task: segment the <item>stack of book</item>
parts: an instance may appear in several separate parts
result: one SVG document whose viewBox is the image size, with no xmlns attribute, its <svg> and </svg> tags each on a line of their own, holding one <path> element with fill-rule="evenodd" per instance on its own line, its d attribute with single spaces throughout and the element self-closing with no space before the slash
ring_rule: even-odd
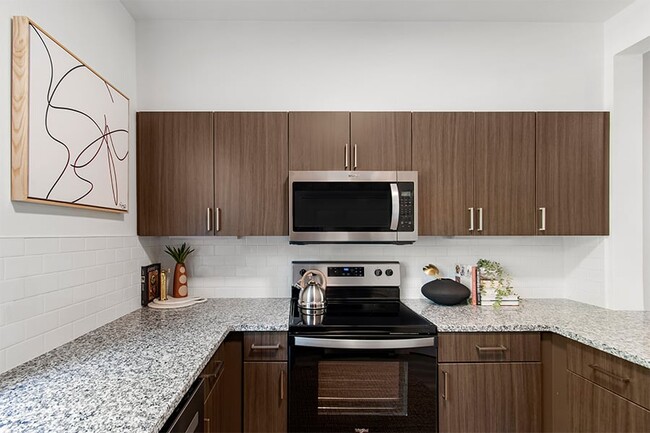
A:
<svg viewBox="0 0 650 433">
<path fill-rule="evenodd" d="M 464 285 L 470 289 L 470 297 L 467 304 L 474 305 L 494 305 L 498 301 L 496 290 L 492 287 L 493 281 L 489 280 L 481 281 L 480 273 L 476 265 L 456 265 L 455 270 L 455 281 Z M 520 300 L 518 294 L 514 294 L 506 296 L 501 296 L 500 306 L 516 306 L 520 305 Z"/>
</svg>

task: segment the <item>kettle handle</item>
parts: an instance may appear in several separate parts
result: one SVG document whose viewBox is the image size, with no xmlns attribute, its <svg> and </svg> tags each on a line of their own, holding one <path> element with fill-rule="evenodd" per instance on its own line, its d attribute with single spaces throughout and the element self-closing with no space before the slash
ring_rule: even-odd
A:
<svg viewBox="0 0 650 433">
<path fill-rule="evenodd" d="M 305 280 L 308 276 L 315 275 L 319 276 L 321 280 L 321 287 L 324 291 L 327 287 L 327 279 L 325 275 L 320 271 L 316 269 L 312 269 L 305 272 L 305 273 L 299 281 L 298 285 L 303 288 L 307 287 L 305 286 Z"/>
</svg>

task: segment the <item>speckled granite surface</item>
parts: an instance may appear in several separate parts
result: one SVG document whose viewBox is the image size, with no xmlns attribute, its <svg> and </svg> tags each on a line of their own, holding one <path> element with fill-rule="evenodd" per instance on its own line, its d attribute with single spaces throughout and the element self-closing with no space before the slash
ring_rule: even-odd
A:
<svg viewBox="0 0 650 433">
<path fill-rule="evenodd" d="M 289 299 L 211 299 L 206 303 L 179 310 L 138 310 L 12 370 L 0 376 L 0 432 L 157 432 L 171 413 L 229 331 L 282 331 L 288 328 Z M 404 299 L 407 305 L 436 324 L 440 332 L 531 331 L 551 331 L 650 368 L 650 312 L 631 312 L 613 311 L 566 300 L 524 300 L 521 306 L 500 308 L 463 306 L 447 307 L 438 306 L 425 299 Z"/>
<path fill-rule="evenodd" d="M 622 358 L 650 369 L 650 312 L 620 311 L 610 310 L 568 300 L 556 299 L 536 299 L 522 300 L 521 306 L 495 308 L 491 306 L 456 306 L 450 307 L 438 306 L 425 299 L 411 299 L 403 301 L 408 306 L 437 325 L 439 332 L 449 332 L 550 331 Z"/>
<path fill-rule="evenodd" d="M 229 331 L 247 331 L 288 330 L 289 299 L 212 299 L 205 303 L 178 310 L 164 310 L 140 309 L 14 369 L 0 376 L 0 432 L 155 432 L 159 430 Z"/>
</svg>

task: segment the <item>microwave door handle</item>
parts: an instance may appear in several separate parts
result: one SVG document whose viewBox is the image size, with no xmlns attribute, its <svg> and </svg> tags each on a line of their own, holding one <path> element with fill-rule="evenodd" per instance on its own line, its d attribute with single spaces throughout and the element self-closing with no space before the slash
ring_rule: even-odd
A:
<svg viewBox="0 0 650 433">
<path fill-rule="evenodd" d="M 395 183 L 391 183 L 390 186 L 391 191 L 392 207 L 391 221 L 390 226 L 390 230 L 397 230 L 398 226 L 399 218 L 399 194 L 398 185 Z"/>
</svg>

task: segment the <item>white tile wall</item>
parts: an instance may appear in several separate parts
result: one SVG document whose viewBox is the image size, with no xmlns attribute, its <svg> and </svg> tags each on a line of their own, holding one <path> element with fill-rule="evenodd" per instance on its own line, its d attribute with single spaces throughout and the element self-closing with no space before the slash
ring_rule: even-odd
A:
<svg viewBox="0 0 650 433">
<path fill-rule="evenodd" d="M 601 305 L 605 302 L 603 238 L 515 237 L 466 238 L 421 237 L 415 245 L 289 245 L 287 237 L 250 237 L 142 238 L 126 237 L 48 238 L 0 238 L 0 372 L 7 370 L 140 307 L 139 298 L 140 266 L 159 261 L 172 268 L 171 259 L 162 252 L 164 245 L 187 242 L 197 250 L 187 261 L 190 274 L 190 295 L 213 297 L 287 297 L 290 292 L 290 261 L 297 260 L 397 260 L 402 263 L 402 296 L 406 298 L 420 297 L 420 288 L 424 281 L 421 267 L 429 263 L 437 265 L 445 276 L 452 276 L 455 263 L 475 263 L 480 257 L 500 261 L 512 274 L 514 287 L 523 297 L 564 297 Z"/>
<path fill-rule="evenodd" d="M 290 261 L 295 260 L 399 260 L 402 264 L 402 296 L 406 298 L 421 297 L 420 289 L 424 281 L 421 268 L 428 263 L 436 264 L 445 276 L 451 277 L 456 263 L 475 263 L 480 257 L 499 261 L 511 272 L 516 290 L 524 297 L 561 297 L 564 290 L 564 250 L 563 239 L 558 237 L 514 237 L 466 238 L 422 237 L 413 245 L 289 245 L 287 237 L 249 237 L 241 238 L 227 237 L 217 238 L 201 237 L 197 238 L 160 238 L 161 244 L 180 244 L 186 241 L 196 249 L 187 262 L 190 274 L 189 288 L 192 295 L 211 297 L 281 297 L 290 295 Z M 163 254 L 160 258 L 165 266 L 172 267 L 171 261 Z"/>
<path fill-rule="evenodd" d="M 132 236 L 128 237 L 15 238 L 0 238 L 0 372 L 7 370 L 140 307 L 140 267 L 154 261 L 160 250 L 157 238 L 139 238 Z"/>
</svg>

